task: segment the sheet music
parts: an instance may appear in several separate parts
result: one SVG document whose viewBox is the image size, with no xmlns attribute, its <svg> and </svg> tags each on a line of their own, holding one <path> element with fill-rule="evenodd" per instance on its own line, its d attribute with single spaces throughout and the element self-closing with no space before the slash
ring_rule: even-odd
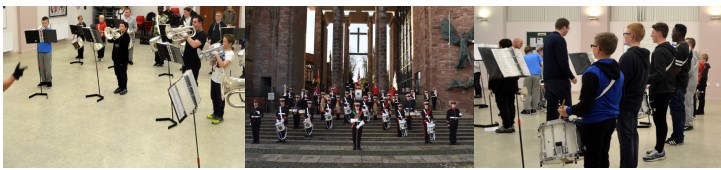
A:
<svg viewBox="0 0 721 170">
<path fill-rule="evenodd" d="M 179 119 L 186 115 L 184 107 L 181 100 L 181 96 L 179 94 L 177 89 L 176 89 L 174 85 L 173 87 L 169 88 L 168 91 L 176 113 Z"/>
<path fill-rule="evenodd" d="M 507 49 L 492 49 L 493 54 L 499 69 L 503 75 L 503 77 L 512 77 L 516 76 L 521 75 L 521 73 L 518 69 L 516 65 L 516 63 L 513 59 L 509 50 Z"/>
<path fill-rule="evenodd" d="M 522 74 L 520 75 L 525 76 L 529 76 L 531 75 L 527 65 L 525 61 L 525 55 L 520 49 L 516 49 L 514 50 L 517 62 L 518 67 L 519 67 Z"/>
</svg>

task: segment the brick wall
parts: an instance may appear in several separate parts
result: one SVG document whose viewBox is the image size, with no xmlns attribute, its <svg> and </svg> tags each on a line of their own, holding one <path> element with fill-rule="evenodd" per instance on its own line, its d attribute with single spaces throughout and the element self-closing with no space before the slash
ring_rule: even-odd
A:
<svg viewBox="0 0 721 170">
<path fill-rule="evenodd" d="M 439 95 L 439 99 L 446 103 L 450 100 L 458 101 L 461 112 L 468 114 L 473 114 L 472 108 L 473 88 L 465 89 L 458 89 L 446 90 L 447 86 L 454 80 L 460 80 L 466 83 L 473 75 L 472 66 L 468 65 L 462 69 L 456 69 L 457 59 L 459 52 L 459 47 L 455 45 L 448 46 L 448 41 L 441 38 L 441 19 L 448 17 L 450 11 L 451 23 L 459 34 L 469 31 L 473 26 L 474 7 L 412 7 L 413 26 L 413 73 L 421 71 L 420 87 L 422 92 L 416 92 L 421 96 L 425 90 L 431 91 L 434 87 L 438 89 Z M 471 56 L 473 56 L 473 50 L 471 50 Z M 469 46 L 469 51 L 472 47 L 473 46 Z M 442 106 L 447 104 L 438 104 Z M 442 108 L 443 111 L 448 108 Z"/>
</svg>

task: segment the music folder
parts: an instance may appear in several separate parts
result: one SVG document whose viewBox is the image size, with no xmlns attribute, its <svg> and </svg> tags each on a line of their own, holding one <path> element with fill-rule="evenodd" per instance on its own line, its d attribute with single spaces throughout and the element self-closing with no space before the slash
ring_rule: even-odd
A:
<svg viewBox="0 0 721 170">
<path fill-rule="evenodd" d="M 585 70 L 592 65 L 595 61 L 595 60 L 592 54 L 586 53 L 572 53 L 570 54 L 569 55 L 569 59 L 570 59 L 576 73 L 576 75 L 582 75 Z"/>
<path fill-rule="evenodd" d="M 483 59 L 482 61 L 486 67 L 489 79 L 490 80 L 513 77 L 526 77 L 530 76 L 530 73 L 524 59 L 524 53 L 519 49 L 507 48 L 497 49 L 485 47 L 478 47 L 479 52 Z"/>
</svg>

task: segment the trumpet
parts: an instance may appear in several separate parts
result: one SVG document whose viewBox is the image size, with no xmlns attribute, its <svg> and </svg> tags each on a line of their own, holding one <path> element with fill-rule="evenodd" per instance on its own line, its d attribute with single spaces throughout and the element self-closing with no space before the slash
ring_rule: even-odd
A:
<svg viewBox="0 0 721 170">
<path fill-rule="evenodd" d="M 116 28 L 106 27 L 104 31 L 105 35 L 105 36 L 108 40 L 112 40 L 117 39 L 121 36 L 120 30 Z"/>
<path fill-rule="evenodd" d="M 244 87 L 245 83 L 245 79 L 232 77 L 225 75 L 224 76 L 223 80 L 221 84 L 224 93 L 224 97 L 223 99 L 227 102 L 229 106 L 236 108 L 243 108 L 246 106 L 239 104 L 235 104 L 228 100 L 232 95 L 237 94 L 241 101 L 241 104 L 245 102 L 243 97 L 245 93 L 245 89 Z"/>
<path fill-rule="evenodd" d="M 199 53 L 199 57 L 208 61 L 215 60 L 216 56 L 223 54 L 225 51 L 223 47 L 220 43 L 217 43 L 213 44 L 207 49 Z"/>
<path fill-rule="evenodd" d="M 196 30 L 194 27 L 190 26 L 185 26 L 187 27 L 182 27 L 174 28 L 166 27 L 166 36 L 174 41 L 179 41 L 184 39 L 190 36 L 191 37 L 195 36 Z M 191 32 L 189 35 L 188 32 Z"/>
</svg>

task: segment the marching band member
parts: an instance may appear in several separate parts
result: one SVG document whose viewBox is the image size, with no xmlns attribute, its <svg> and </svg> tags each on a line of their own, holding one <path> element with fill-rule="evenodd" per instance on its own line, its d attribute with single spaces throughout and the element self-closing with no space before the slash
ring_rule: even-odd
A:
<svg viewBox="0 0 721 170">
<path fill-rule="evenodd" d="M 421 117 L 423 119 L 423 123 L 424 139 L 426 144 L 429 144 L 430 142 L 430 138 L 429 134 L 427 130 L 428 126 L 429 123 L 433 123 L 434 121 L 433 115 L 432 114 L 432 110 L 430 110 L 429 106 L 429 102 L 425 101 L 427 102 L 424 102 L 424 109 L 422 110 Z"/>
<path fill-rule="evenodd" d="M 368 114 L 367 116 L 366 113 L 369 113 L 370 115 L 370 106 L 372 106 L 372 102 L 370 101 L 369 96 L 365 95 L 367 96 L 363 96 L 363 101 L 361 105 L 364 116 L 366 116 L 365 119 L 367 121 L 369 121 L 370 118 Z"/>
<path fill-rule="evenodd" d="M 430 102 L 430 95 L 428 91 L 424 91 L 424 102 Z"/>
<path fill-rule="evenodd" d="M 458 120 L 461 116 L 460 111 L 456 106 L 456 103 L 457 102 L 453 101 L 449 104 L 451 104 L 451 108 L 447 110 L 446 119 L 449 129 L 449 133 L 450 145 L 456 145 L 456 137 L 458 126 Z"/>
<path fill-rule="evenodd" d="M 384 102 L 380 103 L 381 113 L 382 117 L 384 114 L 386 117 L 387 118 L 382 120 L 383 122 L 383 128 L 381 129 L 386 130 L 390 128 L 391 121 L 390 123 L 390 108 L 390 107 L 387 103 Z M 389 121 L 384 121 L 387 120 L 385 119 L 389 120 Z"/>
<path fill-rule="evenodd" d="M 41 81 L 37 86 L 47 86 L 48 88 L 52 87 L 52 76 L 51 72 L 52 64 L 52 47 L 51 42 L 38 42 L 37 45 L 37 55 L 39 71 Z M 49 26 L 49 22 L 50 22 L 48 17 L 42 17 L 41 21 L 42 25 L 38 30 L 52 30 Z"/>
<path fill-rule="evenodd" d="M 293 119 L 294 125 L 293 129 L 299 129 L 299 127 L 300 119 L 301 115 L 299 115 L 299 111 L 297 110 L 304 109 L 300 107 L 300 105 L 302 102 L 301 98 L 300 100 L 300 95 L 296 95 L 295 98 L 294 102 L 292 102 L 292 109 L 296 110 L 293 113 Z"/>
<path fill-rule="evenodd" d="M 359 102 L 356 102 L 354 112 L 353 110 L 352 115 L 356 121 L 357 122 L 352 122 L 352 134 L 354 149 L 352 150 L 362 150 L 361 147 L 362 131 L 362 127 L 365 123 L 365 117 L 362 113 L 362 110 Z"/>
<path fill-rule="evenodd" d="M 345 114 L 345 110 L 348 109 L 350 109 L 351 105 L 352 99 L 350 96 L 350 92 L 348 91 L 345 92 L 345 97 L 343 98 L 344 118 L 344 124 L 349 123 L 350 118 L 348 114 Z"/>
<path fill-rule="evenodd" d="M 211 124 L 217 124 L 221 123 L 224 119 L 223 119 L 225 104 L 221 87 L 222 80 L 225 72 L 231 72 L 231 63 L 235 56 L 232 47 L 235 41 L 235 37 L 231 34 L 225 34 L 222 39 L 222 44 L 224 49 L 224 53 L 215 57 L 215 59 L 210 61 L 210 64 L 212 68 L 212 74 L 210 86 L 211 86 L 211 92 L 210 94 L 213 105 L 213 114 L 207 116 L 208 119 L 213 119 Z"/>
<path fill-rule="evenodd" d="M 286 105 L 285 104 L 285 99 L 283 98 L 279 98 L 280 104 L 278 112 L 276 115 L 276 123 L 283 123 L 286 127 L 283 131 L 277 132 L 278 134 L 278 141 L 276 141 L 276 143 L 281 142 L 285 143 L 285 142 L 287 135 L 287 119 L 288 109 Z"/>
<path fill-rule="evenodd" d="M 333 117 L 332 119 L 333 111 L 333 107 L 334 103 L 330 102 L 330 95 L 326 95 L 323 102 L 325 103 L 325 115 L 324 115 L 327 127 L 325 128 L 328 129 L 332 129 L 333 127 Z"/>
<path fill-rule="evenodd" d="M 336 95 L 336 90 L 334 86 L 330 91 L 330 103 L 331 101 L 330 108 L 331 109 L 330 113 L 335 113 L 336 117 L 335 116 L 335 120 L 339 120 L 340 118 L 340 111 L 339 113 L 336 109 L 336 106 L 339 105 L 340 102 L 337 100 Z"/>
<path fill-rule="evenodd" d="M 313 116 L 312 115 L 315 111 L 315 110 L 312 106 L 312 101 L 308 100 L 306 103 L 309 105 L 307 106 L 309 107 L 305 108 L 305 112 L 304 116 L 305 120 L 310 122 L 312 123 Z M 308 128 L 305 129 L 306 137 L 312 137 L 313 127 L 311 126 L 312 127 Z"/>
<path fill-rule="evenodd" d="M 192 18 L 192 25 L 196 31 L 194 36 L 192 37 L 189 36 L 185 38 L 186 44 L 184 48 L 183 55 L 184 66 L 182 71 L 184 72 L 189 69 L 192 70 L 196 83 L 199 75 L 199 71 L 201 67 L 200 60 L 198 53 L 198 49 L 203 49 L 205 43 L 207 39 L 207 35 L 202 31 L 203 18 L 199 16 Z"/>
<path fill-rule="evenodd" d="M 403 104 L 399 103 L 397 103 L 397 109 L 395 114 L 396 118 L 396 122 L 397 126 L 398 137 L 402 137 L 399 121 L 405 119 L 406 115 L 403 106 L 404 108 Z"/>
<path fill-rule="evenodd" d="M 118 39 L 107 40 L 111 43 L 113 43 L 112 59 L 113 61 L 115 74 L 118 82 L 118 88 L 113 93 L 123 95 L 128 92 L 127 87 L 127 68 L 129 51 L 128 47 L 131 43 L 129 34 L 127 32 L 128 27 L 128 23 L 124 21 L 121 21 L 119 27 L 119 31 L 121 35 Z"/>
<path fill-rule="evenodd" d="M 411 113 L 414 112 L 415 112 L 415 101 L 412 99 L 411 94 L 407 94 L 406 97 L 407 99 L 405 104 L 404 104 L 406 111 L 408 115 L 406 119 L 407 119 L 407 129 L 410 130 L 412 129 L 412 118 Z"/>
<path fill-rule="evenodd" d="M 432 90 L 431 97 L 433 111 L 434 109 L 435 111 L 437 107 L 436 106 L 437 99 L 438 95 L 438 93 L 436 89 L 437 88 L 433 88 L 433 92 Z"/>
<path fill-rule="evenodd" d="M 259 133 L 261 121 L 261 119 L 263 115 L 262 110 L 259 105 L 259 101 L 254 99 L 253 103 L 253 107 L 251 111 L 250 109 L 250 122 L 252 129 L 253 140 L 252 144 L 259 144 Z"/>
</svg>

